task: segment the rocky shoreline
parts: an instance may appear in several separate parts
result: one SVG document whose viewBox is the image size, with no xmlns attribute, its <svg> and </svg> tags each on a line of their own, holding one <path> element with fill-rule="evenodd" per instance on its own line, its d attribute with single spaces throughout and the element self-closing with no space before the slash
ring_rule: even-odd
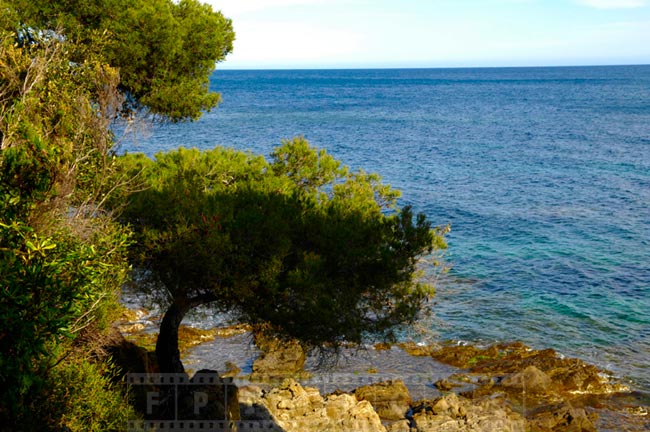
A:
<svg viewBox="0 0 650 432">
<path fill-rule="evenodd" d="M 282 345 L 279 341 L 257 339 L 255 343 L 262 350 L 248 371 L 231 363 L 229 372 L 220 367 L 221 376 L 237 384 L 237 399 L 230 399 L 229 411 L 236 430 L 245 430 L 259 426 L 265 430 L 300 431 L 385 431 L 389 432 L 522 431 L 540 432 L 553 431 L 650 431 L 650 396 L 630 389 L 612 379 L 608 373 L 578 359 L 564 358 L 552 350 L 533 350 L 521 343 L 501 344 L 485 347 L 448 343 L 432 346 L 405 344 L 394 346 L 381 344 L 371 348 L 377 358 L 401 353 L 401 361 L 426 361 L 439 366 L 444 373 L 407 373 L 400 377 L 369 369 L 366 373 L 305 371 L 307 357 L 297 344 Z M 217 344 L 250 329 L 229 327 L 202 332 L 188 331 L 196 343 L 186 342 L 188 349 L 207 340 Z M 140 358 L 147 358 L 147 363 L 134 367 L 145 372 L 156 371 L 144 349 L 140 349 Z M 120 324 L 123 331 L 135 323 L 126 320 Z M 137 341 L 137 333 L 126 333 L 128 340 Z"/>
</svg>

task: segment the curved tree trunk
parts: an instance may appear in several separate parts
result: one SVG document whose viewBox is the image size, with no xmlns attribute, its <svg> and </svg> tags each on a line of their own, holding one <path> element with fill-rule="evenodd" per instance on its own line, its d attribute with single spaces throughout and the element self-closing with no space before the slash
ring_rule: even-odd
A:
<svg viewBox="0 0 650 432">
<path fill-rule="evenodd" d="M 184 369 L 180 356 L 178 340 L 178 333 L 179 327 L 185 315 L 189 310 L 188 306 L 179 304 L 178 302 L 174 302 L 166 311 L 162 320 L 156 346 L 156 355 L 160 373 L 185 373 Z"/>
<path fill-rule="evenodd" d="M 216 298 L 212 293 L 190 299 L 176 299 L 169 307 L 165 313 L 162 320 L 156 346 L 156 355 L 160 373 L 185 373 L 184 368 L 180 356 L 178 337 L 179 327 L 184 317 L 190 309 L 216 300 Z"/>
</svg>

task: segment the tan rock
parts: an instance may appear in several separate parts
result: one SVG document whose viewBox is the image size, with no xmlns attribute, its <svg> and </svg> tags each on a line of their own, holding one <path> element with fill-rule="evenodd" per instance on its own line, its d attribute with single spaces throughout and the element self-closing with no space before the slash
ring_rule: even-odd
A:
<svg viewBox="0 0 650 432">
<path fill-rule="evenodd" d="M 490 432 L 494 431 L 507 432 L 525 432 L 525 420 L 519 414 L 512 412 L 503 399 L 482 399 L 477 401 L 461 398 L 452 393 L 432 401 L 424 401 L 413 408 L 414 413 L 412 420 L 417 432 Z"/>
<path fill-rule="evenodd" d="M 384 432 L 385 429 L 369 401 L 359 401 L 354 395 L 346 394 L 333 394 L 323 398 L 315 388 L 303 387 L 292 379 L 287 379 L 278 387 L 264 393 L 259 400 L 266 408 L 277 425 L 287 432 L 341 432 L 345 431 L 374 432 Z"/>
<path fill-rule="evenodd" d="M 338 410 L 333 412 L 330 410 L 331 415 L 330 418 L 332 426 L 325 430 L 333 431 L 385 432 L 385 428 L 382 424 L 380 419 L 370 403 L 366 401 L 359 401 L 352 395 L 344 395 L 337 396 L 337 399 L 344 399 L 343 403 L 337 404 Z M 327 406 L 331 403 L 331 399 L 327 398 L 326 402 Z"/>
<path fill-rule="evenodd" d="M 285 379 L 280 386 L 265 393 L 263 397 L 263 402 L 272 414 L 283 419 L 287 420 L 293 417 L 300 417 L 308 415 L 321 409 L 324 404 L 323 400 L 317 389 L 309 387 L 304 388 L 293 379 Z"/>
<path fill-rule="evenodd" d="M 453 383 L 446 379 L 440 379 L 434 383 L 434 385 L 438 390 L 446 392 L 451 391 L 453 388 L 458 386 L 457 384 L 453 384 Z"/>
<path fill-rule="evenodd" d="M 399 420 L 392 423 L 387 426 L 387 432 L 411 432 L 410 423 L 408 420 L 404 419 L 405 420 Z"/>
<path fill-rule="evenodd" d="M 593 422 L 584 409 L 573 407 L 566 403 L 562 403 L 552 407 L 546 407 L 537 414 L 532 415 L 528 422 L 528 431 L 533 432 L 596 432 L 596 428 Z"/>
<path fill-rule="evenodd" d="M 462 416 L 464 412 L 462 409 L 460 401 L 457 395 L 453 393 L 450 394 L 438 399 L 431 407 L 434 414 L 441 415 L 446 415 L 453 418 L 457 418 Z"/>
<path fill-rule="evenodd" d="M 437 351 L 437 347 L 426 345 L 418 344 L 414 342 L 404 342 L 397 345 L 408 354 L 415 357 L 424 357 L 432 355 L 433 353 Z"/>
<path fill-rule="evenodd" d="M 514 373 L 504 377 L 500 384 L 504 387 L 515 390 L 539 394 L 547 392 L 552 385 L 552 381 L 550 377 L 535 366 L 529 366 L 521 372 Z"/>
<path fill-rule="evenodd" d="M 261 342 L 256 335 L 256 343 L 262 352 L 259 358 L 254 361 L 253 366 L 253 372 L 250 378 L 255 380 L 279 377 L 288 377 L 295 376 L 303 372 L 306 357 L 303 349 L 297 341 L 281 341 L 277 339 L 268 339 Z"/>
<path fill-rule="evenodd" d="M 407 388 L 402 380 L 388 380 L 356 389 L 354 393 L 358 400 L 366 400 L 371 403 L 380 418 L 387 420 L 397 420 L 404 419 L 412 399 Z"/>
<path fill-rule="evenodd" d="M 123 308 L 117 321 L 119 323 L 131 323 L 147 316 L 150 312 L 144 308 L 132 309 L 127 308 Z"/>
<path fill-rule="evenodd" d="M 236 377 L 241 372 L 241 368 L 240 368 L 234 363 L 229 361 L 225 363 L 225 370 L 219 375 L 223 378 L 232 377 Z"/>
<path fill-rule="evenodd" d="M 247 324 L 238 324 L 230 326 L 224 327 L 219 327 L 215 329 L 215 336 L 223 338 L 229 338 L 238 335 L 247 333 L 251 331 L 252 327 Z"/>
<path fill-rule="evenodd" d="M 376 343 L 373 348 L 377 351 L 381 351 L 390 350 L 392 347 L 391 343 L 381 342 L 380 343 Z"/>
<path fill-rule="evenodd" d="M 135 333 L 139 332 L 145 329 L 145 325 L 142 323 L 137 322 L 135 323 L 119 324 L 117 327 L 120 332 L 124 334 L 128 334 Z"/>
<path fill-rule="evenodd" d="M 263 390 L 257 386 L 250 385 L 240 387 L 238 393 L 240 411 L 240 415 L 243 420 L 254 421 L 261 421 L 268 422 L 272 420 L 272 417 L 262 400 L 263 394 Z"/>
</svg>

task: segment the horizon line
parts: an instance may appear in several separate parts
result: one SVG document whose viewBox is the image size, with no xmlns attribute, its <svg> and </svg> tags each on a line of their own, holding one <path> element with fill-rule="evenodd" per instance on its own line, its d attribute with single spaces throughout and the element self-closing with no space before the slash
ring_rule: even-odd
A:
<svg viewBox="0 0 650 432">
<path fill-rule="evenodd" d="M 389 70 L 420 69 L 515 69 L 538 68 L 572 68 L 595 67 L 637 67 L 650 66 L 650 62 L 646 63 L 640 63 L 633 62 L 629 63 L 604 63 L 582 64 L 553 64 L 547 65 L 543 64 L 535 65 L 493 65 L 471 66 L 393 66 L 351 65 L 328 66 L 326 65 L 310 66 L 300 65 L 293 66 L 247 66 L 227 67 L 217 64 L 215 70 L 225 71 L 229 70 L 236 71 L 247 71 L 258 70 L 262 71 L 269 70 Z"/>
</svg>

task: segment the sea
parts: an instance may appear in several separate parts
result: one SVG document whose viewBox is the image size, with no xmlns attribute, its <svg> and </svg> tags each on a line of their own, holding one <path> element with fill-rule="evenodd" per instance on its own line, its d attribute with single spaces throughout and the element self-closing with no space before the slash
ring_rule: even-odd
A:
<svg viewBox="0 0 650 432">
<path fill-rule="evenodd" d="M 600 67 L 326 70 L 218 70 L 211 76 L 210 89 L 222 94 L 222 104 L 195 123 L 159 124 L 139 129 L 121 144 L 121 151 L 141 151 L 150 155 L 182 146 L 203 149 L 224 146 L 266 155 L 284 139 L 302 136 L 351 167 L 381 174 L 383 181 L 402 191 L 401 205 L 411 205 L 438 225 L 451 225 L 445 257 L 450 272 L 438 285 L 433 319 L 429 323 L 439 340 L 484 344 L 518 340 L 536 348 L 554 348 L 563 356 L 578 357 L 613 372 L 617 378 L 635 388 L 650 392 L 650 66 L 611 66 Z"/>
</svg>

